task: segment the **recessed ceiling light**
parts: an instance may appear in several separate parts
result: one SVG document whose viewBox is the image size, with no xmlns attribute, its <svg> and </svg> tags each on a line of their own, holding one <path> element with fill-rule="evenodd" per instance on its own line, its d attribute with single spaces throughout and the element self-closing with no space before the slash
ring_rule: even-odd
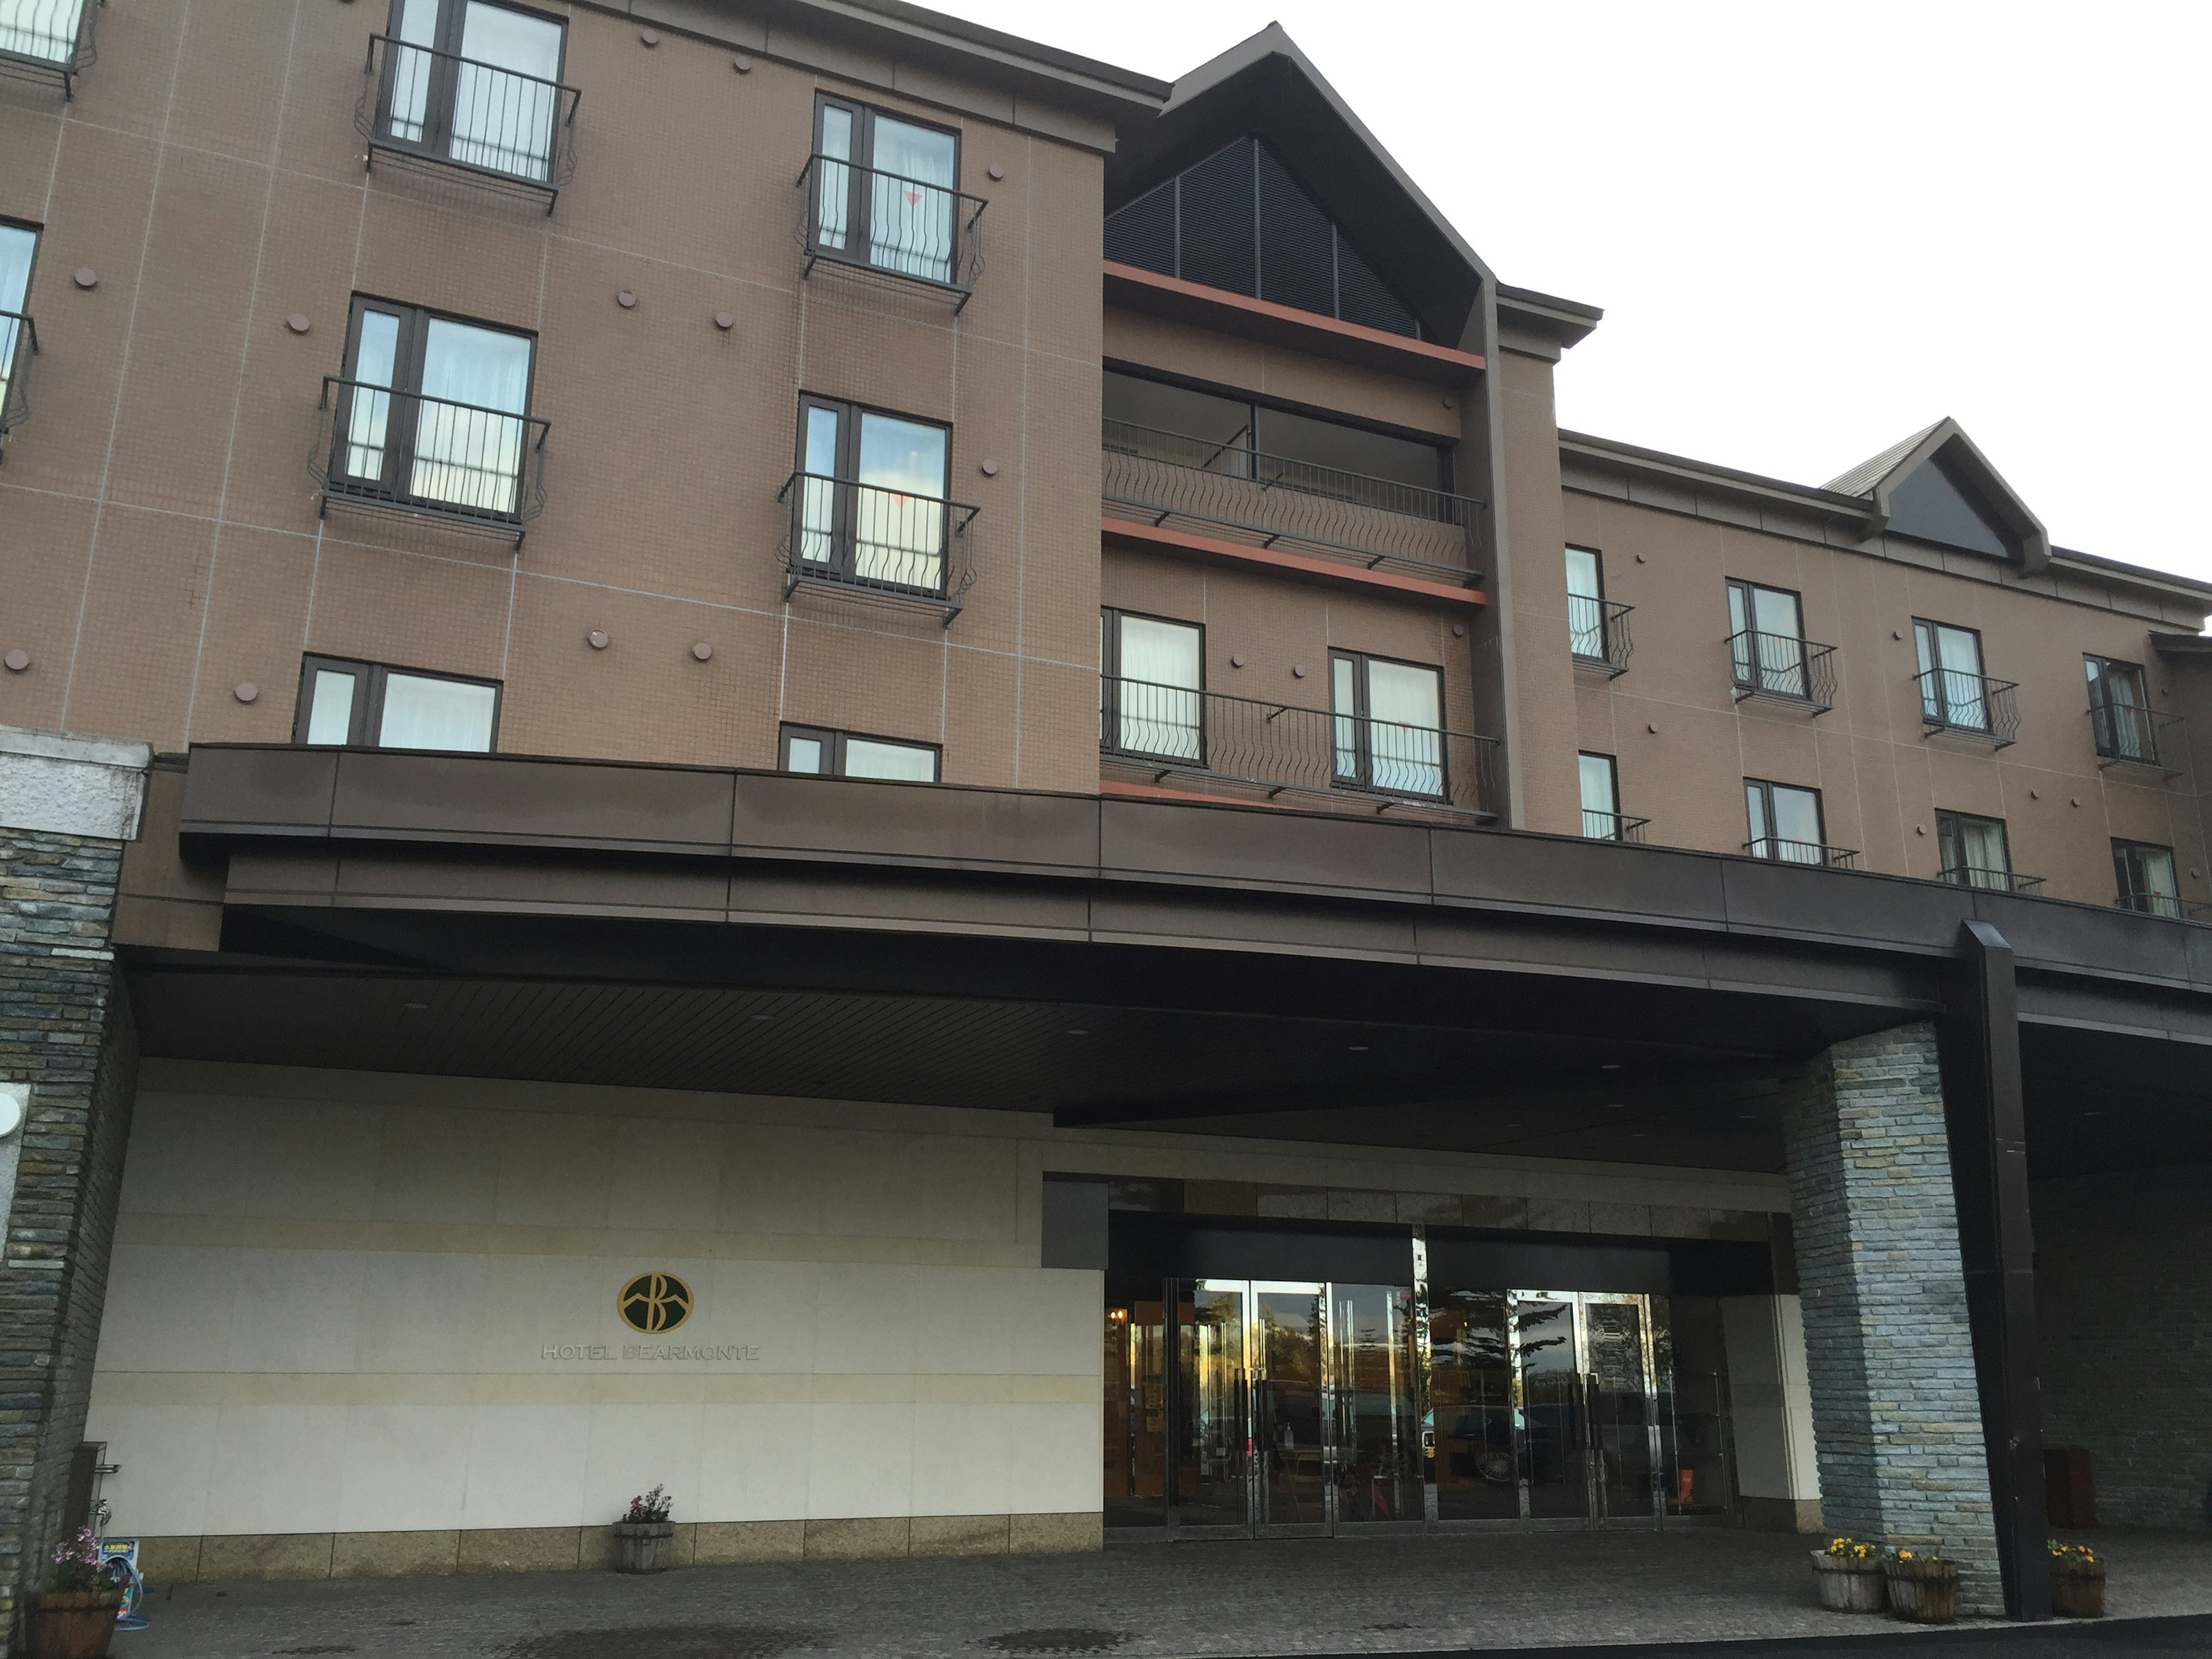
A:
<svg viewBox="0 0 2212 1659">
<path fill-rule="evenodd" d="M 1606 1105 L 1605 1109 L 1613 1110 L 1622 1110 L 1626 1109 L 1625 1103 L 1613 1103 Z"/>
<path fill-rule="evenodd" d="M 749 1015 L 748 1018 L 752 1021 L 765 1023 L 773 1022 L 775 1016 L 764 1013 L 754 1013 Z"/>
<path fill-rule="evenodd" d="M 1601 1064 L 1599 1069 L 1609 1071 L 1621 1069 L 1620 1062 L 1607 1062 Z"/>
<path fill-rule="evenodd" d="M 1741 1113 L 1737 1115 L 1739 1121 L 1755 1121 L 1759 1115 L 1753 1113 Z"/>
<path fill-rule="evenodd" d="M 426 1001 L 410 1001 L 402 1005 L 403 1010 L 410 1012 L 418 1012 L 426 1011 L 429 1006 Z"/>
<path fill-rule="evenodd" d="M 1369 1051 L 1370 1045 L 1363 1044 L 1352 1044 L 1347 1046 L 1348 1051 L 1357 1053 Z"/>
<path fill-rule="evenodd" d="M 1065 1034 L 1073 1036 L 1085 1036 L 1090 1034 L 1086 1028 L 1069 1028 Z"/>
<path fill-rule="evenodd" d="M 2099 1117 L 2105 1115 L 2101 1109 L 2085 1109 L 2080 1115 L 2084 1117 Z"/>
<path fill-rule="evenodd" d="M 1518 1129 L 1524 1126 L 1519 1122 L 1509 1122 L 1504 1126 L 1509 1129 Z"/>
<path fill-rule="evenodd" d="M 1631 1138 L 1635 1139 L 1649 1138 L 1645 1132 L 1632 1132 Z"/>
</svg>

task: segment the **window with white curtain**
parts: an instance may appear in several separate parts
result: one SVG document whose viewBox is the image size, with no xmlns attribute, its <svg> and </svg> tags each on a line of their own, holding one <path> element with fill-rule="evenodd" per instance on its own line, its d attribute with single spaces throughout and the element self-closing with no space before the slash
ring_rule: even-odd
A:
<svg viewBox="0 0 2212 1659">
<path fill-rule="evenodd" d="M 97 0 L 0 0 L 0 52 L 66 66 L 76 56 L 85 6 Z"/>
<path fill-rule="evenodd" d="M 497 682 L 311 654 L 304 659 L 293 740 L 306 744 L 488 753 L 495 747 L 501 689 Z"/>
<path fill-rule="evenodd" d="M 890 114 L 854 101 L 824 96 L 817 100 L 812 178 L 811 240 L 817 252 L 950 285 L 957 279 L 958 139 L 954 132 Z"/>
<path fill-rule="evenodd" d="M 1571 654 L 1591 661 L 1605 661 L 1608 659 L 1604 623 L 1601 556 L 1596 550 L 1568 545 L 1565 551 Z"/>
<path fill-rule="evenodd" d="M 470 166 L 537 183 L 546 182 L 550 173 L 566 27 L 559 18 L 489 0 L 393 0 L 380 96 L 379 137 Z"/>
<path fill-rule="evenodd" d="M 1973 732 L 1987 732 L 1990 722 L 1979 634 L 1975 630 L 1916 618 L 1913 624 L 1924 720 L 1932 725 Z"/>
<path fill-rule="evenodd" d="M 483 517 L 510 519 L 519 515 L 534 356 L 532 337 L 378 301 L 356 299 L 349 335 L 333 448 L 332 479 L 364 492 Z"/>
<path fill-rule="evenodd" d="M 1942 878 L 1960 885 L 2010 891 L 2014 884 L 2004 820 L 1939 809 L 1936 815 Z"/>
<path fill-rule="evenodd" d="M 866 736 L 832 729 L 787 725 L 780 732 L 780 767 L 787 772 L 830 776 L 923 782 L 939 781 L 941 750 L 934 745 Z"/>
<path fill-rule="evenodd" d="M 1589 839 L 1622 840 L 1622 817 L 1619 809 L 1617 769 L 1613 756 L 1586 752 L 1577 755 L 1583 835 Z"/>
<path fill-rule="evenodd" d="M 1109 609 L 1102 613 L 1102 748 L 1146 757 L 1202 762 L 1204 755 L 1203 680 L 1203 631 L 1200 626 Z"/>
<path fill-rule="evenodd" d="M 1446 793 L 1442 722 L 1442 677 L 1440 669 L 1348 652 L 1331 653 L 1331 687 L 1334 734 L 1334 775 L 1338 783 L 1394 793 L 1442 798 Z"/>
<path fill-rule="evenodd" d="M 2112 842 L 2118 905 L 2142 913 L 2179 919 L 2190 914 L 2179 896 L 2172 851 L 2171 847 L 2116 839 Z"/>
<path fill-rule="evenodd" d="M 1830 851 L 1826 843 L 1820 791 L 1759 780 L 1747 780 L 1745 784 L 1749 837 L 1746 849 L 1753 856 L 1785 862 L 1820 865 L 1828 861 Z"/>
<path fill-rule="evenodd" d="M 0 429 L 4 429 L 9 419 L 9 389 L 16 368 L 16 352 L 29 350 L 25 318 L 32 267 L 40 234 L 32 226 L 0 220 Z"/>
<path fill-rule="evenodd" d="M 945 586 L 945 556 L 949 531 L 949 429 L 939 424 L 810 395 L 801 398 L 798 441 L 798 507 L 795 532 L 801 559 L 831 574 L 864 583 L 938 592 Z"/>
<path fill-rule="evenodd" d="M 1727 583 L 1735 683 L 1738 687 L 1776 696 L 1809 697 L 1806 647 L 1799 596 L 1793 592 L 1730 578 Z"/>
</svg>

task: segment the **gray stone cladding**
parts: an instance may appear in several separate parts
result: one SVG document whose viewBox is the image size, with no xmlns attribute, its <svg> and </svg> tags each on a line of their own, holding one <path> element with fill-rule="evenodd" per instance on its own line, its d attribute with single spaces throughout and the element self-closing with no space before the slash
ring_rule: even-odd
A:
<svg viewBox="0 0 2212 1659">
<path fill-rule="evenodd" d="M 2087 1448 L 2100 1524 L 2204 1528 L 2212 1478 L 2212 1167 L 2185 1166 L 2098 1175 L 2037 1183 L 2031 1190 L 2036 1248 L 2038 1339 L 2046 1446 Z"/>
<path fill-rule="evenodd" d="M 1925 1023 L 1840 1042 L 1813 1062 L 1784 1101 L 1784 1133 L 1823 1512 L 1827 1532 L 1901 1547 L 1933 1548 L 1960 1564 L 1961 1611 L 2002 1613 L 2002 1584 L 1948 1157 L 1935 1031 Z"/>
<path fill-rule="evenodd" d="M 36 1588 L 46 1556 L 61 1531 L 70 1457 L 84 1428 L 135 1079 L 136 1048 L 126 1001 L 108 944 L 122 842 L 48 831 L 0 828 L 0 1081 L 29 1082 L 29 1097 L 0 1269 L 0 1614 L 12 1629 L 22 1590 Z"/>
</svg>

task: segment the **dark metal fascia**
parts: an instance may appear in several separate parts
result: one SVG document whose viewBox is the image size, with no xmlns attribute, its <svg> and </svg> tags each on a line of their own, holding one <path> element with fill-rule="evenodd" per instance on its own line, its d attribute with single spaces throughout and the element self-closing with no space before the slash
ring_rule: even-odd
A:
<svg viewBox="0 0 2212 1659">
<path fill-rule="evenodd" d="M 1562 428 L 1559 434 L 1561 455 L 1620 468 L 1631 473 L 1716 491 L 1753 501 L 1784 505 L 1829 518 L 1863 526 L 1872 522 L 1875 510 L 1871 501 L 1767 477 Z"/>
</svg>

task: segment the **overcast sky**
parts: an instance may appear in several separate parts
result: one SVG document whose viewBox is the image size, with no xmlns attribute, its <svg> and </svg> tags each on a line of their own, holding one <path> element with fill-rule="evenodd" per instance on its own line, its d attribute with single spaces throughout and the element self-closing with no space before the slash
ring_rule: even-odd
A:
<svg viewBox="0 0 2212 1659">
<path fill-rule="evenodd" d="M 2212 3 L 2012 4 L 1591 0 L 1432 4 L 1419 0 L 934 0 L 951 13 L 1170 80 L 1277 18 L 1503 281 L 1602 306 L 1606 321 L 1563 362 L 1559 382 L 1563 426 L 1814 485 L 1944 415 L 1954 416 L 2063 545 L 2212 580 L 2212 536 L 2196 502 L 2212 427 L 2212 302 L 2207 294 Z"/>
</svg>

